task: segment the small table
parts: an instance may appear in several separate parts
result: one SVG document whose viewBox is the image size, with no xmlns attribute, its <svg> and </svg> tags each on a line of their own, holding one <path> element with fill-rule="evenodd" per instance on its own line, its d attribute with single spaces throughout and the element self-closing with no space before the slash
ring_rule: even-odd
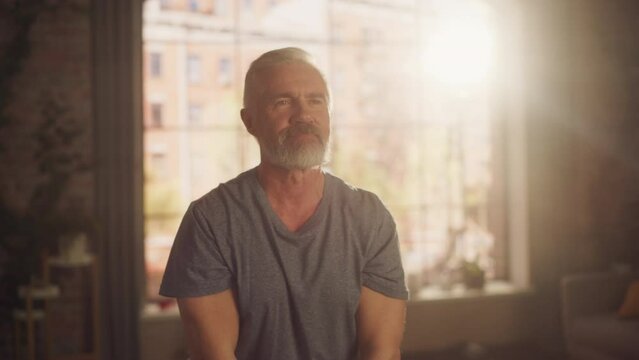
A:
<svg viewBox="0 0 639 360">
<path fill-rule="evenodd" d="M 16 343 L 16 359 L 20 358 L 21 327 L 20 323 L 24 321 L 26 325 L 27 347 L 27 358 L 30 360 L 35 360 L 35 321 L 42 321 L 45 327 L 45 343 L 47 354 L 50 348 L 51 342 L 49 327 L 50 325 L 46 318 L 48 304 L 48 300 L 59 297 L 60 293 L 59 287 L 50 284 L 36 285 L 31 284 L 19 287 L 18 294 L 20 298 L 25 300 L 25 309 L 15 309 L 13 315 L 15 323 Z M 34 309 L 34 301 L 43 300 L 44 304 L 43 309 Z"/>
</svg>

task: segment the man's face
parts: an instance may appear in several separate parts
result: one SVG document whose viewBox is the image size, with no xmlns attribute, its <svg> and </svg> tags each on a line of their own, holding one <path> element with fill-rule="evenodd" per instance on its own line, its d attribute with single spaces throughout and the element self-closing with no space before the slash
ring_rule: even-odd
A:
<svg viewBox="0 0 639 360">
<path fill-rule="evenodd" d="M 316 69 L 304 63 L 291 63 L 277 65 L 258 72 L 260 88 L 256 89 L 255 100 L 245 111 L 250 119 L 244 119 L 248 129 L 257 139 L 261 149 L 263 160 L 288 169 L 306 169 L 320 165 L 324 162 L 329 141 L 330 129 L 328 98 L 328 92 L 323 79 Z"/>
</svg>

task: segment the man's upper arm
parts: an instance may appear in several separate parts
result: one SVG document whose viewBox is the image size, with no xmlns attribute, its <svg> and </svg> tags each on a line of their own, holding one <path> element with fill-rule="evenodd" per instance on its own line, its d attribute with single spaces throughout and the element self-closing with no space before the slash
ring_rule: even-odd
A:
<svg viewBox="0 0 639 360">
<path fill-rule="evenodd" d="M 160 289 L 160 295 L 177 298 L 192 297 L 198 297 L 220 292 L 233 287 L 233 269 L 229 267 L 228 248 L 224 251 L 224 242 L 220 242 L 212 230 L 212 226 L 208 221 L 216 216 L 211 214 L 212 210 L 203 209 L 204 205 L 200 201 L 192 203 L 187 210 L 180 225 L 174 241 L 166 267 Z"/>
<path fill-rule="evenodd" d="M 364 286 L 362 288 L 357 316 L 359 360 L 389 360 L 400 359 L 400 347 L 403 335 L 405 321 L 406 305 L 405 300 L 392 298 L 370 289 Z"/>
<path fill-rule="evenodd" d="M 232 290 L 226 290 L 215 294 L 197 297 L 178 298 L 178 303 L 183 324 L 190 355 L 192 360 L 224 360 L 235 359 L 235 351 L 238 339 L 239 329 L 239 317 L 235 298 Z"/>
<path fill-rule="evenodd" d="M 362 270 L 362 280 L 361 285 L 392 298 L 407 299 L 408 295 L 405 283 L 397 231 L 395 223 L 391 215 L 381 202 L 377 197 L 372 197 L 372 205 L 367 205 L 366 208 L 371 208 L 367 228 L 371 232 L 365 236 L 367 242 L 365 246 L 364 259 L 365 264 Z"/>
</svg>

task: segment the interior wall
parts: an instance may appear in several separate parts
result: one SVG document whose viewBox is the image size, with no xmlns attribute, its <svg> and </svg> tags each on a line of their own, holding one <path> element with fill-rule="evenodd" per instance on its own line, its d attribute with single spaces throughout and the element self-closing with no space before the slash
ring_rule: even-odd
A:
<svg viewBox="0 0 639 360">
<path fill-rule="evenodd" d="M 16 219 L 31 214 L 50 215 L 54 213 L 77 215 L 93 214 L 95 189 L 93 166 L 95 162 L 93 155 L 91 45 L 90 0 L 85 0 L 19 2 L 5 1 L 0 4 L 0 238 L 0 274 L 6 274 L 8 259 L 17 255 L 6 252 L 5 241 L 28 241 L 22 232 L 12 232 L 18 225 Z M 12 307 L 20 305 L 13 302 L 14 293 L 13 280 L 3 277 L 0 285 L 0 358 L 13 358 L 10 354 L 13 325 L 11 317 Z M 78 156 L 69 162 L 82 163 L 87 166 L 71 176 L 68 183 L 56 183 L 50 167 L 65 168 L 65 155 Z M 60 197 L 50 209 L 37 200 L 36 193 L 45 198 L 60 189 Z M 61 125 L 66 129 L 75 129 L 77 135 L 66 139 L 54 128 Z M 58 311 L 73 317 L 77 310 L 59 307 Z M 31 259 L 20 257 L 23 262 L 38 261 L 38 254 L 33 254 Z M 54 239 L 41 238 L 40 240 L 55 247 Z M 36 231 L 35 224 L 27 224 L 27 231 Z M 20 11 L 15 10 L 20 2 Z"/>
<path fill-rule="evenodd" d="M 532 280 L 539 296 L 536 307 L 537 337 L 541 343 L 550 348 L 561 349 L 559 282 L 564 274 L 583 271 L 608 271 L 613 263 L 639 263 L 636 220 L 639 200 L 637 144 L 639 127 L 636 117 L 639 103 L 637 79 L 639 45 L 636 41 L 638 4 L 631 0 L 600 1 L 594 0 L 541 1 L 527 2 L 528 63 L 527 116 L 529 169 L 530 229 Z"/>
<path fill-rule="evenodd" d="M 166 314 L 158 314 L 149 316 L 143 315 L 140 327 L 140 360 L 180 360 L 187 359 L 188 357 L 182 324 L 177 311 Z"/>
<path fill-rule="evenodd" d="M 526 111 L 529 199 L 529 234 L 531 261 L 531 281 L 537 294 L 534 319 L 531 325 L 536 331 L 535 336 L 548 347 L 561 348 L 556 339 L 560 335 L 559 310 L 559 292 L 560 264 L 563 257 L 565 240 L 571 237 L 574 228 L 570 205 L 574 199 L 570 179 L 574 180 L 574 140 L 569 129 L 574 126 L 571 115 L 569 87 L 569 52 L 566 46 L 569 42 L 567 22 L 570 18 L 568 2 L 542 1 L 527 4 L 525 24 L 527 45 L 523 47 L 526 52 Z"/>
<path fill-rule="evenodd" d="M 581 210 L 576 213 L 576 238 L 568 244 L 570 250 L 577 250 L 581 242 L 592 243 L 596 255 L 588 257 L 582 263 L 572 264 L 571 270 L 593 267 L 607 268 L 613 263 L 637 263 L 639 259 L 639 247 L 636 240 L 639 230 L 636 219 L 639 214 L 639 125 L 637 121 L 639 106 L 639 43 L 635 40 L 639 26 L 639 4 L 632 0 L 604 2 L 591 0 L 586 2 L 575 2 L 572 7 L 574 19 L 571 27 L 572 81 L 572 106 L 578 125 L 574 130 L 576 139 L 577 157 L 575 163 L 576 177 L 575 208 Z"/>
<path fill-rule="evenodd" d="M 408 304 L 406 325 L 402 348 L 403 353 L 420 353 L 459 346 L 470 342 L 490 346 L 518 343 L 530 342 L 534 335 L 532 328 L 526 325 L 531 323 L 533 314 L 534 293 L 523 293 L 504 296 L 491 296 L 482 298 L 413 302 Z"/>
<path fill-rule="evenodd" d="M 74 1 L 36 2 L 17 14 L 6 3 L 0 10 L 0 31 L 1 79 L 3 87 L 2 116 L 0 130 L 2 171 L 0 177 L 0 193 L 4 205 L 19 212 L 27 212 L 32 192 L 45 180 L 43 169 L 38 168 L 38 142 L 42 126 L 50 119 L 58 123 L 78 123 L 80 134 L 68 144 L 70 150 L 81 151 L 86 161 L 93 163 L 91 52 L 91 29 L 89 16 L 90 0 L 74 0 Z M 63 196 L 60 206 L 65 206 L 65 201 L 72 201 L 79 210 L 93 211 L 93 171 L 84 171 L 73 177 Z M 65 144 L 51 143 L 41 149 L 47 151 L 59 151 Z M 28 27 L 25 36 L 21 37 L 21 30 Z"/>
<path fill-rule="evenodd" d="M 403 354 L 415 354 L 458 346 L 471 342 L 489 346 L 528 342 L 535 337 L 533 327 L 527 326 L 533 322 L 535 292 L 522 292 L 517 294 L 492 296 L 480 298 L 460 299 L 449 301 L 432 301 L 410 302 L 407 309 L 406 325 L 402 348 Z M 143 316 L 140 332 L 141 344 L 141 360 L 173 360 L 184 359 L 186 354 L 183 331 L 179 316 L 176 311 L 175 313 Z"/>
</svg>

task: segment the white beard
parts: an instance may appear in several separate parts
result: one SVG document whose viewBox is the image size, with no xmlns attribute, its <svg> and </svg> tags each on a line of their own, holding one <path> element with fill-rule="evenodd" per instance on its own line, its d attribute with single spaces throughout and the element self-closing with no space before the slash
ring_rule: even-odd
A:
<svg viewBox="0 0 639 360">
<path fill-rule="evenodd" d="M 306 124 L 302 124 L 286 130 L 279 135 L 276 143 L 268 143 L 260 140 L 260 146 L 267 159 L 274 164 L 290 170 L 297 169 L 307 169 L 325 164 L 328 156 L 327 145 L 328 141 L 324 142 L 316 128 L 311 125 Z M 294 140 L 289 138 L 296 135 L 296 132 L 305 133 L 309 133 L 317 137 L 317 142 L 305 142 L 301 144 L 296 144 Z"/>
</svg>

